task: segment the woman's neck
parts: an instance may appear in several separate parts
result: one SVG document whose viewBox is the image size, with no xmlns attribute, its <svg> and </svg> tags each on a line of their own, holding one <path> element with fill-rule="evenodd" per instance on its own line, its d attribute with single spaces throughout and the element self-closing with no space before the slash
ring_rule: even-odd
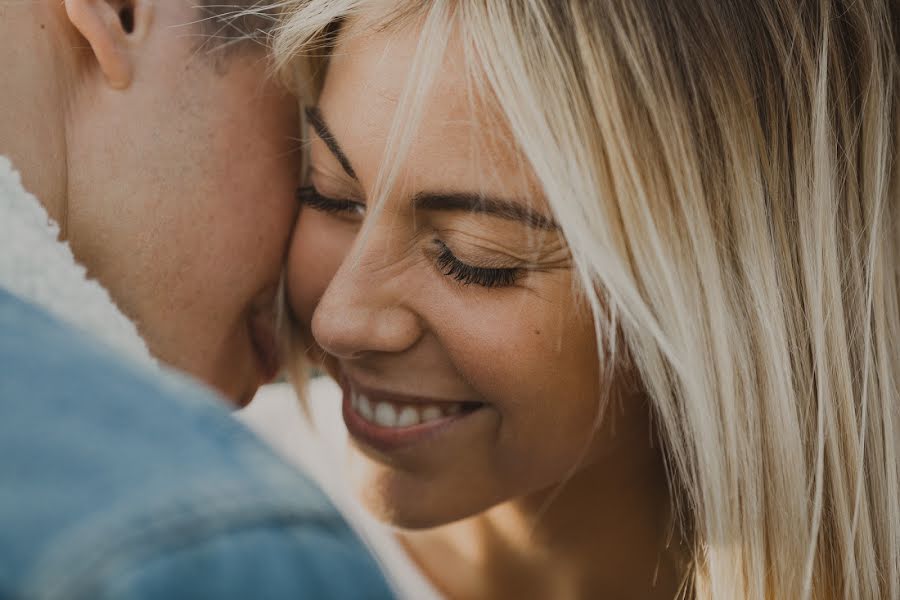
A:
<svg viewBox="0 0 900 600">
<path fill-rule="evenodd" d="M 428 531 L 401 534 L 403 543 L 427 575 L 450 598 L 537 597 L 568 598 L 675 598 L 683 575 L 681 564 L 684 553 L 676 532 L 671 530 L 670 501 L 661 459 L 656 451 L 646 457 L 612 457 L 584 468 L 563 485 L 499 505 L 475 517 Z"/>
</svg>

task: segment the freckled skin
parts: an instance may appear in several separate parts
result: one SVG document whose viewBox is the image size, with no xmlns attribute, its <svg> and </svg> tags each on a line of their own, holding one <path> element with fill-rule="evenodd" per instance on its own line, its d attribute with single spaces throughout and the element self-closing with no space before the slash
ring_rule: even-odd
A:
<svg viewBox="0 0 900 600">
<path fill-rule="evenodd" d="M 301 215 L 290 259 L 292 301 L 300 317 L 309 322 L 318 343 L 352 373 L 389 390 L 488 403 L 488 407 L 466 434 L 436 442 L 425 451 L 412 450 L 390 458 L 390 465 L 367 460 L 362 488 L 376 508 L 406 526 L 430 526 L 468 516 L 502 501 L 552 484 L 577 462 L 589 439 L 599 400 L 598 367 L 592 321 L 572 295 L 572 275 L 567 258 L 559 261 L 560 236 L 494 217 L 461 213 L 411 214 L 408 194 L 396 192 L 368 233 L 368 243 L 352 249 L 358 227 L 309 209 Z M 402 83 L 402 60 L 377 62 L 377 51 L 355 41 L 334 56 L 319 104 L 360 180 L 353 183 L 319 138 L 312 145 L 313 181 L 324 195 L 362 198 L 376 177 L 385 139 Z M 509 134 L 494 124 L 474 122 L 462 85 L 462 72 L 444 72 L 438 91 L 429 101 L 424 123 L 402 168 L 402 190 L 470 189 L 524 198 L 547 210 L 542 200 L 529 194 L 530 175 L 517 167 L 522 162 L 491 141 Z M 489 289 L 463 285 L 441 274 L 424 250 L 435 236 L 471 263 L 507 260 L 511 254 L 537 256 L 540 263 L 511 289 Z M 360 111 L 357 99 L 363 93 L 375 101 Z M 534 236 L 544 235 L 545 248 L 532 246 Z M 341 266 L 341 259 L 353 250 L 358 253 Z M 487 164 L 470 160 L 471 155 L 490 159 Z"/>
<path fill-rule="evenodd" d="M 486 404 L 455 429 L 426 443 L 384 454 L 354 443 L 352 475 L 361 498 L 375 514 L 404 528 L 437 528 L 401 536 L 421 564 L 444 589 L 466 596 L 484 594 L 492 577 L 508 578 L 505 591 L 524 575 L 517 570 L 489 575 L 460 558 L 467 552 L 453 543 L 456 529 L 470 527 L 468 538 L 484 541 L 479 552 L 497 548 L 484 536 L 498 510 L 523 513 L 522 530 L 534 528 L 536 515 L 559 483 L 569 479 L 574 496 L 558 496 L 559 514 L 609 509 L 619 523 L 598 519 L 566 524 L 547 536 L 563 547 L 570 534 L 583 540 L 587 530 L 608 544 L 619 535 L 651 540 L 632 551 L 654 553 L 665 493 L 656 450 L 652 449 L 647 410 L 632 379 L 602 383 L 592 318 L 582 299 L 573 293 L 573 273 L 562 235 L 488 215 L 413 211 L 409 199 L 420 190 L 462 191 L 519 199 L 548 216 L 549 210 L 502 122 L 473 108 L 466 93 L 460 50 L 452 46 L 409 152 L 400 162 L 398 183 L 378 214 L 360 222 L 308 208 L 301 212 L 288 263 L 288 298 L 303 330 L 314 337 L 332 373 L 344 372 L 367 385 L 393 392 Z M 350 178 L 319 137 L 311 141 L 311 182 L 323 196 L 367 202 L 384 156 L 385 144 L 415 45 L 414 31 L 343 36 L 331 60 L 318 107 L 359 178 Z M 527 265 L 526 272 L 512 287 L 491 288 L 462 284 L 441 272 L 428 250 L 437 238 L 469 265 Z M 598 407 L 612 401 L 615 426 L 595 430 Z M 468 576 L 487 587 L 462 590 L 449 574 L 475 568 Z M 609 563 L 617 578 L 630 570 L 613 552 Z M 609 492 L 618 488 L 641 490 L 641 500 Z M 558 521 L 551 510 L 542 521 L 550 526 Z M 608 555 L 593 548 L 590 563 Z M 633 556 L 618 543 L 618 554 Z"/>
</svg>

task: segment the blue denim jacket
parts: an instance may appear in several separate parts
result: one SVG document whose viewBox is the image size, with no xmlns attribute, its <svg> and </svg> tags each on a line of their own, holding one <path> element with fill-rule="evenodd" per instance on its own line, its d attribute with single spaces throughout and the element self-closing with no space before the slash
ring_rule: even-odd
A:
<svg viewBox="0 0 900 600">
<path fill-rule="evenodd" d="M 0 289 L 0 599 L 176 599 L 388 598 L 391 594 L 369 553 L 324 496 L 310 482 L 284 464 L 238 423 L 212 394 L 174 375 L 157 375 L 127 364 L 96 343 Z"/>
</svg>

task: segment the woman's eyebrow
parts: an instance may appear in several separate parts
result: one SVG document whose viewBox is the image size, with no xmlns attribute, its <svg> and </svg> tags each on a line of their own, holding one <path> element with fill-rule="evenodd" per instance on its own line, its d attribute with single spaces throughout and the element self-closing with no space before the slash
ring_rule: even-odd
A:
<svg viewBox="0 0 900 600">
<path fill-rule="evenodd" d="M 531 227 L 551 231 L 559 230 L 559 226 L 554 220 L 517 202 L 484 196 L 479 194 L 469 193 L 443 193 L 421 192 L 414 197 L 413 204 L 417 210 L 444 211 L 464 211 L 490 215 L 523 223 Z"/>
<path fill-rule="evenodd" d="M 305 110 L 306 117 L 319 137 L 326 145 L 349 176 L 358 181 L 358 178 L 349 160 L 334 137 L 327 125 L 318 107 L 306 107 Z"/>
<path fill-rule="evenodd" d="M 414 197 L 413 204 L 417 210 L 442 211 L 463 211 L 490 215 L 523 223 L 534 228 L 552 231 L 560 229 L 554 220 L 517 202 L 470 193 L 448 193 L 420 192 Z M 358 178 L 346 155 L 338 144 L 318 107 L 305 107 L 305 114 L 316 133 L 329 149 L 349 176 L 358 181 Z"/>
</svg>

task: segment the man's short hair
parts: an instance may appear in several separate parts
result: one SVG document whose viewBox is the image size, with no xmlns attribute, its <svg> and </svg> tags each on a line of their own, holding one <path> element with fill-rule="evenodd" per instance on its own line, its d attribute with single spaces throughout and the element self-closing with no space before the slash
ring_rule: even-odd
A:
<svg viewBox="0 0 900 600">
<path fill-rule="evenodd" d="M 194 0 L 199 13 L 198 23 L 201 37 L 200 47 L 207 50 L 223 50 L 227 52 L 252 46 L 266 46 L 271 33 L 278 22 L 278 13 L 275 6 L 278 2 L 271 0 Z"/>
</svg>

